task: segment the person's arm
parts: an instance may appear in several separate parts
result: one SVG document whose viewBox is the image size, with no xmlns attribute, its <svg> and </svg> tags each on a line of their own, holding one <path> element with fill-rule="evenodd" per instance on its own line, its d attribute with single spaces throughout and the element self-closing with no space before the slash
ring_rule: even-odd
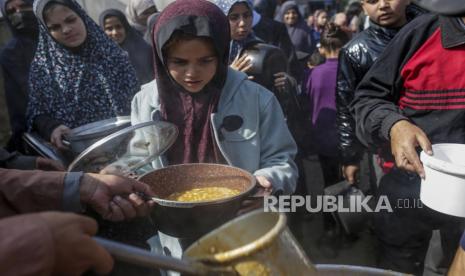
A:
<svg viewBox="0 0 465 276">
<path fill-rule="evenodd" d="M 396 161 L 396 167 L 418 173 L 422 178 L 424 174 L 422 166 L 415 148 L 419 146 L 426 152 L 431 152 L 431 145 L 424 132 L 413 124 L 401 111 L 397 103 L 403 91 L 403 80 L 401 74 L 403 67 L 438 27 L 438 20 L 433 16 L 425 16 L 418 19 L 403 28 L 390 43 L 362 80 L 355 93 L 355 97 L 351 104 L 351 111 L 355 113 L 357 138 L 365 144 L 375 147 L 391 141 L 391 149 Z"/>
<path fill-rule="evenodd" d="M 355 131 L 355 121 L 349 107 L 353 99 L 356 86 L 360 82 L 362 72 L 358 72 L 363 69 L 360 65 L 356 67 L 355 61 L 351 58 L 350 53 L 355 50 L 360 51 L 354 55 L 357 56 L 361 56 L 361 48 L 349 49 L 343 48 L 340 53 L 337 79 L 336 94 L 336 105 L 337 111 L 336 122 L 336 126 L 338 130 L 338 138 L 339 136 L 338 146 L 340 154 L 344 178 L 353 185 L 356 181 L 356 174 L 358 173 L 360 166 L 360 162 L 363 156 L 364 148 L 357 138 Z"/>
<path fill-rule="evenodd" d="M 403 90 L 403 80 L 401 76 L 401 71 L 403 67 L 437 28 L 437 21 L 431 16 L 426 16 L 414 21 L 402 28 L 396 36 L 391 41 L 364 77 L 356 89 L 354 99 L 350 105 L 351 111 L 355 116 L 356 124 L 356 133 L 359 141 L 368 146 L 376 147 L 390 141 L 389 133 L 393 125 L 400 120 L 409 120 L 402 113 L 400 109 L 396 104 Z"/>
<path fill-rule="evenodd" d="M 297 151 L 297 146 L 286 124 L 282 110 L 276 97 L 272 96 L 260 109 L 260 124 L 259 128 L 260 142 L 260 169 L 254 172 L 254 176 L 263 176 L 269 181 L 273 188 L 273 192 L 281 192 L 285 194 L 291 194 L 295 191 L 298 172 L 297 167 L 294 161 Z"/>
<path fill-rule="evenodd" d="M 78 215 L 49 212 L 16 216 L 0 220 L 0 270 L 2 275 L 7 276 L 46 275 L 80 275 L 90 269 L 101 274 L 110 272 L 114 263 L 108 252 L 98 245 L 90 237 L 97 232 L 97 223 L 92 219 Z"/>
<path fill-rule="evenodd" d="M 32 171 L 25 171 L 0 169 L 0 218 L 22 213 L 55 210 L 61 210 L 75 212 L 79 212 L 86 206 L 91 207 L 105 219 L 115 221 L 127 220 L 139 216 L 146 216 L 154 202 L 146 202 L 135 194 L 139 192 L 149 196 L 154 195 L 148 186 L 135 180 L 114 175 L 106 175 L 75 173 Z"/>
<path fill-rule="evenodd" d="M 452 264 L 449 270 L 447 275 L 450 276 L 460 276 L 465 275 L 465 231 L 463 235 L 460 242 L 460 246 L 458 248 Z"/>
<path fill-rule="evenodd" d="M 346 49 L 342 49 L 339 56 L 339 63 L 337 79 L 336 93 L 337 121 L 336 121 L 339 137 L 339 147 L 341 155 L 341 161 L 343 165 L 351 165 L 358 164 L 362 158 L 364 148 L 358 140 L 355 131 L 355 120 L 352 113 L 350 111 L 350 104 L 354 97 L 356 87 L 360 79 L 357 70 L 362 70 L 361 66 L 355 66 Z"/>
<path fill-rule="evenodd" d="M 36 212 L 52 210 L 60 210 L 62 206 L 63 183 L 66 173 L 62 172 L 25 171 L 16 170 L 0 169 L 0 218 L 3 217 L 20 213 Z"/>
<path fill-rule="evenodd" d="M 36 167 L 37 157 L 29 156 L 23 156 L 16 152 L 11 153 L 2 148 L 0 148 L 0 168 L 16 169 L 31 170 L 35 169 Z"/>
</svg>

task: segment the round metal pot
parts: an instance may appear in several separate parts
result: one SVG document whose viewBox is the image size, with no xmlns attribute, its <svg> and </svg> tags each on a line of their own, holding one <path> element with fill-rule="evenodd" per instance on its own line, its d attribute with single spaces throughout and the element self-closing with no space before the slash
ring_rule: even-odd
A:
<svg viewBox="0 0 465 276">
<path fill-rule="evenodd" d="M 168 235 L 180 238 L 197 238 L 205 234 L 224 223 L 235 217 L 241 206 L 242 201 L 247 198 L 254 188 L 256 183 L 253 175 L 241 169 L 225 165 L 211 164 L 184 164 L 171 166 L 147 173 L 141 176 L 138 180 L 149 185 L 157 196 L 152 199 L 158 204 L 153 209 L 151 215 L 161 232 Z M 239 190 L 242 192 L 235 196 L 212 201 L 194 202 L 180 202 L 165 199 L 170 195 L 176 192 L 181 192 L 200 187 L 226 187 Z"/>
<path fill-rule="evenodd" d="M 256 275 L 278 276 L 279 275 L 305 275 L 309 276 L 318 275 L 313 265 L 286 225 L 286 217 L 283 213 L 265 212 L 261 210 L 257 210 L 243 215 L 225 224 L 204 236 L 189 247 L 184 253 L 184 258 L 192 260 L 202 260 L 210 264 L 225 267 L 233 267 L 237 274 L 241 276 Z"/>
</svg>

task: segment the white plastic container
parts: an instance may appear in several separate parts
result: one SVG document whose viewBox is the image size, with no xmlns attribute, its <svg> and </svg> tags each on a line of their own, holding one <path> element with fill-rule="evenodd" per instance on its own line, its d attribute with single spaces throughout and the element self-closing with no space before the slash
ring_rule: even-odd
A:
<svg viewBox="0 0 465 276">
<path fill-rule="evenodd" d="M 433 156 L 429 156 L 425 152 L 421 152 L 420 158 L 423 163 L 425 174 L 425 178 L 421 184 L 420 198 L 423 203 L 434 210 L 447 214 L 460 217 L 465 217 L 465 144 L 435 144 L 433 147 Z"/>
</svg>

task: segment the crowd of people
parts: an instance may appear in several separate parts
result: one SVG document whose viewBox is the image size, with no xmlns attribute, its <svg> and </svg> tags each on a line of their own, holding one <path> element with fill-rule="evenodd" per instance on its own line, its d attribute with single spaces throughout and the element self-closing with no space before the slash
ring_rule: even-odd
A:
<svg viewBox="0 0 465 276">
<path fill-rule="evenodd" d="M 154 204 L 140 195 L 156 195 L 146 184 L 121 176 L 80 172 L 64 172 L 66 164 L 33 155 L 23 141 L 24 132 L 36 133 L 60 151 L 68 150 L 62 140 L 72 129 L 89 123 L 123 115 L 130 116 L 132 125 L 149 121 L 167 121 L 178 127 L 179 135 L 155 167 L 189 163 L 227 164 L 241 168 L 255 175 L 258 195 L 308 195 L 305 182 L 312 183 L 312 175 L 304 175 L 303 160 L 309 156 L 317 156 L 326 188 L 344 180 L 369 194 L 387 196 L 391 202 L 401 199 L 418 199 L 421 179 L 426 176 L 418 156 L 420 150 L 432 155 L 432 143 L 465 143 L 462 72 L 465 47 L 465 5 L 446 11 L 447 16 L 423 9 L 407 0 L 353 0 L 344 11 L 328 8 L 312 10 L 295 1 L 271 0 L 178 0 L 159 11 L 153 0 L 130 0 L 126 10 L 109 9 L 102 12 L 97 24 L 75 0 L 0 0 L 1 12 L 13 35 L 0 54 L 11 132 L 11 140 L 0 152 L 0 268 L 2 275 L 79 275 L 91 269 L 98 273 L 108 273 L 114 265 L 110 255 L 90 238 L 97 233 L 97 222 L 82 212 L 91 208 L 102 220 L 123 221 L 146 216 Z M 424 207 L 375 213 L 371 225 L 378 242 L 378 267 L 422 276 L 427 251 L 433 230 L 440 228 L 445 267 L 451 265 L 463 231 L 463 220 Z M 318 243 L 330 258 L 337 254 L 341 232 L 339 223 L 331 213 L 323 213 L 324 232 Z M 160 242 L 174 257 L 181 257 L 185 246 L 181 240 L 159 233 Z M 463 250 L 459 249 L 450 273 L 458 273 L 465 266 Z M 240 117 L 240 124 L 230 128 L 225 125 L 230 116 Z"/>
</svg>

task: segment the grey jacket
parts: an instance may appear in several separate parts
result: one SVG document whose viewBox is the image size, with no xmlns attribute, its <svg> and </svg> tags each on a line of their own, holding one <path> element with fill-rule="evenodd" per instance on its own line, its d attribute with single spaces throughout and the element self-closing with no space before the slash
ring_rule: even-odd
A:
<svg viewBox="0 0 465 276">
<path fill-rule="evenodd" d="M 248 80 L 246 74 L 229 69 L 227 79 L 218 104 L 218 112 L 212 115 L 212 127 L 216 141 L 224 157 L 230 165 L 244 169 L 255 175 L 265 176 L 272 183 L 275 192 L 280 191 L 286 194 L 292 194 L 295 190 L 298 173 L 294 158 L 297 152 L 297 146 L 289 131 L 279 103 L 272 93 L 261 86 Z M 160 104 L 157 91 L 156 80 L 143 86 L 141 91 L 137 93 L 132 102 L 131 120 L 133 125 L 152 120 L 161 120 L 160 111 Z M 231 115 L 238 115 L 244 120 L 240 129 L 230 132 L 221 127 L 224 118 Z"/>
</svg>

